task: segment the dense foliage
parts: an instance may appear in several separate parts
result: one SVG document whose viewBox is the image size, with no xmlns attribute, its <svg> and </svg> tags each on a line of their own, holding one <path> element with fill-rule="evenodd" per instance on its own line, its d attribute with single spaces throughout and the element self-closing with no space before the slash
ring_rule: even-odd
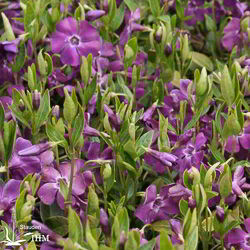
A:
<svg viewBox="0 0 250 250">
<path fill-rule="evenodd" d="M 141 250 L 250 249 L 250 203 L 249 199 L 250 183 L 250 101 L 250 5 L 248 1 L 232 0 L 22 0 L 1 0 L 0 47 L 0 173 L 0 249 L 83 250 Z"/>
</svg>

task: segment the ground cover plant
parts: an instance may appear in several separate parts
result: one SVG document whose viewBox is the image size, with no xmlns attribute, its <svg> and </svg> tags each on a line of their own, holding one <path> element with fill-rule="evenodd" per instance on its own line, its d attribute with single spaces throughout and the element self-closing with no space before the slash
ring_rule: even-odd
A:
<svg viewBox="0 0 250 250">
<path fill-rule="evenodd" d="M 0 24 L 0 150 L 0 249 L 83 250 L 145 250 L 250 249 L 250 165 L 249 161 L 250 137 L 250 49 L 250 5 L 248 1 L 230 0 L 63 0 L 0 0 L 1 19 Z"/>
</svg>

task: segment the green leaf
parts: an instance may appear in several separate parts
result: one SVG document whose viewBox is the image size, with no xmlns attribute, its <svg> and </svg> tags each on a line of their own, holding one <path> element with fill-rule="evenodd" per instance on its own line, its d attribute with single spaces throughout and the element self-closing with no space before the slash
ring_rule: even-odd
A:
<svg viewBox="0 0 250 250">
<path fill-rule="evenodd" d="M 72 239 L 73 242 L 77 242 L 81 245 L 83 241 L 83 227 L 80 219 L 76 212 L 69 206 L 68 220 L 69 226 L 68 230 L 69 232 L 69 238 Z"/>
<path fill-rule="evenodd" d="M 184 216 L 187 214 L 188 208 L 188 202 L 186 200 L 182 199 L 181 199 L 179 203 L 179 206 L 181 214 Z"/>
<path fill-rule="evenodd" d="M 46 219 L 44 223 L 53 231 L 58 234 L 62 236 L 65 236 L 68 232 L 68 219 L 63 216 L 53 216 L 47 219 Z"/>
<path fill-rule="evenodd" d="M 170 250 L 174 250 L 174 248 L 170 239 L 169 238 L 169 237 L 166 231 L 162 231 L 160 234 L 160 250 L 164 250 L 166 249 Z"/>
<path fill-rule="evenodd" d="M 155 131 L 151 130 L 149 131 L 143 135 L 141 136 L 139 140 L 137 140 L 136 144 L 137 152 L 137 156 L 139 157 L 145 153 L 145 151 L 142 147 L 142 146 L 146 148 L 150 146 L 152 142 L 154 132 Z"/>
<path fill-rule="evenodd" d="M 16 138 L 16 122 L 13 120 L 12 120 L 8 122 L 4 122 L 4 141 L 3 139 L 4 145 L 4 159 L 6 163 L 10 158 L 12 154 L 12 153 Z"/>
<path fill-rule="evenodd" d="M 189 52 L 191 53 L 192 61 L 192 62 L 201 67 L 205 67 L 208 71 L 213 71 L 213 63 L 210 58 L 205 55 L 201 53 L 192 51 L 193 52 Z"/>
<path fill-rule="evenodd" d="M 49 90 L 47 89 L 44 94 L 41 101 L 40 105 L 35 117 L 35 126 L 37 131 L 41 126 L 42 126 L 45 121 L 47 121 L 50 111 L 50 101 Z"/>
<path fill-rule="evenodd" d="M 73 147 L 75 147 L 77 144 L 78 140 L 79 140 L 84 127 L 84 116 L 82 108 L 81 107 L 79 113 L 76 118 L 73 122 L 72 126 L 73 130 L 72 134 L 72 138 L 71 142 Z"/>
<path fill-rule="evenodd" d="M 204 110 L 204 109 L 202 106 L 195 114 L 185 127 L 185 130 L 188 130 L 194 127 L 195 125 L 199 120 Z"/>
<path fill-rule="evenodd" d="M 26 249 L 27 250 L 37 250 L 36 245 L 34 241 L 33 241 L 29 243 Z"/>
<path fill-rule="evenodd" d="M 205 176 L 204 183 L 204 187 L 207 192 L 207 190 L 211 191 L 212 190 L 213 174 L 216 169 L 220 164 L 220 162 L 217 162 L 217 163 L 210 167 L 207 172 Z"/>
<path fill-rule="evenodd" d="M 96 84 L 97 76 L 96 74 L 94 78 L 91 83 L 92 84 L 87 85 L 87 86 L 84 92 L 84 105 L 87 106 L 89 101 L 92 97 L 96 90 Z"/>
<path fill-rule="evenodd" d="M 221 154 L 221 153 L 216 147 L 212 141 L 210 145 L 208 145 L 208 146 L 216 160 L 222 162 L 226 161 L 225 160 L 224 156 Z"/>
<path fill-rule="evenodd" d="M 123 232 L 128 233 L 129 229 L 129 218 L 128 213 L 126 208 L 122 208 L 118 213 L 117 216 L 119 223 L 120 227 L 120 231 L 125 231 Z"/>
<path fill-rule="evenodd" d="M 136 1 L 132 0 L 124 0 L 125 4 L 127 5 L 130 10 L 131 11 L 135 11 L 138 7 L 138 3 L 137 5 Z"/>
<path fill-rule="evenodd" d="M 64 198 L 64 200 L 67 200 L 68 196 L 69 189 L 67 183 L 62 179 L 60 179 L 60 192 Z"/>
<path fill-rule="evenodd" d="M 48 76 L 51 75 L 52 71 L 53 73 L 53 64 L 51 56 L 47 53 L 45 51 L 44 56 L 45 61 L 46 59 L 47 65 L 47 74 Z"/>
<path fill-rule="evenodd" d="M 12 27 L 8 19 L 4 13 L 3 11 L 1 14 L 2 16 L 4 27 L 7 40 L 10 41 L 15 40 L 15 36 L 13 31 L 12 28 Z"/>
<path fill-rule="evenodd" d="M 125 7 L 125 6 L 124 2 L 122 2 L 118 9 L 117 9 L 115 17 L 113 18 L 111 23 L 110 26 L 113 31 L 116 31 L 121 25 L 124 19 Z"/>
<path fill-rule="evenodd" d="M 158 0 L 149 0 L 149 4 L 153 15 L 155 17 L 159 16 L 160 12 L 160 1 Z"/>
<path fill-rule="evenodd" d="M 16 219 L 18 222 L 21 218 L 21 209 L 23 206 L 25 202 L 25 199 L 27 191 L 25 190 L 23 190 L 20 194 L 16 201 L 15 207 L 16 211 Z"/>
<path fill-rule="evenodd" d="M 88 243 L 92 250 L 98 250 L 99 248 L 96 240 L 93 236 L 90 228 L 89 222 L 87 219 L 86 228 L 86 238 Z"/>
<path fill-rule="evenodd" d="M 170 229 L 169 222 L 166 220 L 160 220 L 158 221 L 157 221 L 153 223 L 150 225 L 154 231 L 160 232 L 163 231 L 171 231 Z"/>
<path fill-rule="evenodd" d="M 53 125 L 49 124 L 47 124 L 46 129 L 46 131 L 47 135 L 52 142 L 56 142 L 63 141 L 58 145 L 60 145 L 66 148 L 67 150 L 68 146 L 68 143 L 64 137 L 64 135 L 60 133 L 61 132 L 57 130 L 59 129 L 56 129 Z"/>
<path fill-rule="evenodd" d="M 28 1 L 26 4 L 26 10 L 24 12 L 24 24 L 25 32 L 29 32 L 30 31 L 32 27 L 31 24 L 32 22 L 35 18 L 35 12 L 34 7 L 32 2 Z"/>
<path fill-rule="evenodd" d="M 220 85 L 221 89 L 221 93 L 223 97 L 229 106 L 231 106 L 233 103 L 235 99 L 235 91 L 231 77 L 228 69 L 227 65 L 225 65 L 221 76 L 221 80 Z"/>
<path fill-rule="evenodd" d="M 117 8 L 116 4 L 116 0 L 109 0 L 108 3 L 109 7 L 109 11 L 108 16 L 109 23 L 111 23 L 114 18 L 116 14 Z"/>
<path fill-rule="evenodd" d="M 198 241 L 198 226 L 195 226 L 191 233 L 188 236 L 185 240 L 184 243 L 184 250 L 195 250 L 197 249 Z"/>
<path fill-rule="evenodd" d="M 231 193 L 232 189 L 232 178 L 230 168 L 228 164 L 225 164 L 224 166 L 224 170 L 222 175 L 221 176 L 219 186 L 221 198 L 225 198 Z"/>
<path fill-rule="evenodd" d="M 0 131 L 2 132 L 4 128 L 4 121 L 5 117 L 4 110 L 2 103 L 0 101 Z"/>
<path fill-rule="evenodd" d="M 22 112 L 13 104 L 13 105 L 8 108 L 13 112 L 13 113 L 17 119 L 27 127 L 31 129 L 31 127 L 29 123 L 24 116 L 24 113 Z"/>
<path fill-rule="evenodd" d="M 47 65 L 45 64 L 47 64 L 45 60 L 44 59 L 42 51 L 43 53 L 43 49 L 41 49 L 40 52 L 39 52 L 37 57 L 38 67 L 41 75 L 44 76 L 47 74 L 47 70 L 46 69 Z"/>
<path fill-rule="evenodd" d="M 23 41 L 21 41 L 20 44 L 19 48 L 19 52 L 16 58 L 15 62 L 12 66 L 12 71 L 16 73 L 17 72 L 18 72 L 23 68 L 25 61 L 25 46 Z"/>
</svg>

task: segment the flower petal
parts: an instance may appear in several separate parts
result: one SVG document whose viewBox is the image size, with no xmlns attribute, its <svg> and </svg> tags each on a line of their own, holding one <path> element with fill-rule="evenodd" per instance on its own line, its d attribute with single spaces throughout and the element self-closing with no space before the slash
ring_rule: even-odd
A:
<svg viewBox="0 0 250 250">
<path fill-rule="evenodd" d="M 38 192 L 38 195 L 42 202 L 47 205 L 51 205 L 55 200 L 56 193 L 58 192 L 58 187 L 56 183 L 47 183 L 42 186 L 41 187 Z"/>
<path fill-rule="evenodd" d="M 236 228 L 232 229 L 228 234 L 228 241 L 232 244 L 238 244 L 244 242 L 244 239 L 247 234 L 247 233 L 240 229 Z"/>
<path fill-rule="evenodd" d="M 19 194 L 20 190 L 20 184 L 21 182 L 17 180 L 12 179 L 8 181 L 5 185 L 3 189 L 3 192 L 2 197 L 7 197 L 9 201 L 11 201 L 15 199 L 16 199 Z"/>
<path fill-rule="evenodd" d="M 74 18 L 70 17 L 69 17 L 67 18 L 66 18 L 56 25 L 56 30 L 62 33 L 65 33 L 69 35 L 77 34 L 77 30 L 78 26 L 77 22 Z"/>
<path fill-rule="evenodd" d="M 77 48 L 78 50 L 80 55 L 83 56 L 87 56 L 88 54 L 92 54 L 93 56 L 97 56 L 100 50 L 101 46 L 101 45 L 100 41 L 92 41 L 90 42 L 81 42 Z"/>
<path fill-rule="evenodd" d="M 99 35 L 96 29 L 86 21 L 81 21 L 79 27 L 79 31 L 78 33 L 81 38 L 81 41 L 84 42 L 88 42 L 96 40 L 100 40 Z"/>
<path fill-rule="evenodd" d="M 86 188 L 86 187 L 83 176 L 78 174 L 74 179 L 73 183 L 73 187 L 72 188 L 73 192 L 77 195 L 80 195 L 84 193 Z"/>
<path fill-rule="evenodd" d="M 55 53 L 60 53 L 64 48 L 68 41 L 67 40 L 68 38 L 66 34 L 59 32 L 58 33 L 57 31 L 53 33 L 51 38 L 51 42 L 52 52 Z"/>
<path fill-rule="evenodd" d="M 68 46 L 65 47 L 61 54 L 61 60 L 63 64 L 68 64 L 73 66 L 77 66 L 80 65 L 80 57 L 78 53 L 76 48 L 74 47 L 72 47 L 68 45 Z"/>
<path fill-rule="evenodd" d="M 241 136 L 239 136 L 239 140 L 241 145 L 244 149 L 250 149 L 250 134 L 244 134 Z"/>
</svg>

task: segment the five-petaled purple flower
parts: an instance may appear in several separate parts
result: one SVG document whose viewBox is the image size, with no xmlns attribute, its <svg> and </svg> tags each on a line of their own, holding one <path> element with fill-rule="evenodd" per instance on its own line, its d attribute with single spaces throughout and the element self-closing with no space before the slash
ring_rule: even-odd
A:
<svg viewBox="0 0 250 250">
<path fill-rule="evenodd" d="M 101 49 L 100 37 L 96 29 L 86 21 L 81 21 L 78 23 L 73 17 L 69 17 L 64 19 L 56 25 L 56 31 L 52 35 L 51 39 L 52 53 L 61 53 L 61 62 L 65 64 L 70 64 L 68 65 L 76 66 L 80 65 L 80 56 L 86 56 L 91 53 L 95 57 Z"/>
<path fill-rule="evenodd" d="M 60 182 L 63 181 L 69 187 L 71 168 L 71 164 L 67 162 L 61 163 L 58 170 L 52 167 L 44 167 L 42 170 L 43 181 L 45 182 L 38 191 L 38 195 L 42 202 L 47 205 L 50 205 L 56 200 L 61 209 L 64 209 L 64 198 L 60 191 Z M 92 179 L 92 175 L 90 171 L 85 171 L 84 173 L 80 173 L 80 169 L 83 165 L 83 160 L 76 160 L 76 165 L 74 173 L 72 191 L 72 196 L 73 194 L 72 201 L 74 205 L 76 196 L 82 195 L 85 191 L 89 183 L 89 179 Z"/>
</svg>

